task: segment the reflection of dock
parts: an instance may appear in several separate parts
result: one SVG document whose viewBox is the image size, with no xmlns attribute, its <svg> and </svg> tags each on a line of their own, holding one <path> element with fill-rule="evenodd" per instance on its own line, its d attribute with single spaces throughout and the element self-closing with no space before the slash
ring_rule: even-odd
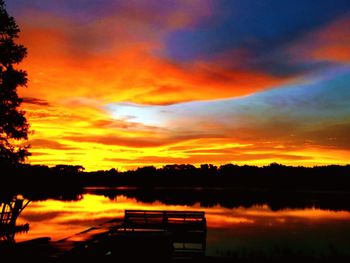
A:
<svg viewBox="0 0 350 263">
<path fill-rule="evenodd" d="M 205 213 L 196 211 L 161 211 L 153 210 L 149 211 L 145 210 L 125 210 L 123 228 L 126 233 L 130 231 L 142 233 L 146 236 L 149 231 L 162 233 L 161 232 L 167 233 L 170 237 L 173 248 L 173 255 L 176 257 L 191 257 L 200 255 L 204 255 L 206 247 L 206 233 L 207 229 L 206 222 Z"/>
</svg>

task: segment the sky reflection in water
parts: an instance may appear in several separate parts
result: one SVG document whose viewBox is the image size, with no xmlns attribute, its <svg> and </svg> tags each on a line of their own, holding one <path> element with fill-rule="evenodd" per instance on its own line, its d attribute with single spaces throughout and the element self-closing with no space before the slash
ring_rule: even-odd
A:
<svg viewBox="0 0 350 263">
<path fill-rule="evenodd" d="M 61 201 L 49 199 L 44 201 L 31 202 L 21 215 L 17 223 L 30 223 L 30 229 L 28 233 L 21 233 L 16 235 L 16 240 L 20 241 L 49 235 L 55 241 L 75 234 L 88 228 L 118 217 L 122 218 L 125 209 L 172 210 L 205 210 L 208 225 L 207 244 L 207 254 L 214 255 L 226 255 L 260 251 L 268 253 L 281 249 L 286 249 L 300 253 L 315 253 L 319 255 L 332 253 L 336 250 L 347 254 L 347 246 L 350 242 L 350 211 L 334 211 L 315 209 L 285 209 L 277 211 L 273 211 L 266 205 L 247 208 L 240 207 L 231 209 L 218 206 L 207 208 L 196 204 L 192 206 L 176 205 L 166 205 L 160 202 L 147 203 L 139 202 L 135 199 L 120 195 L 113 200 L 101 195 L 84 194 L 82 199 L 78 201 Z"/>
</svg>

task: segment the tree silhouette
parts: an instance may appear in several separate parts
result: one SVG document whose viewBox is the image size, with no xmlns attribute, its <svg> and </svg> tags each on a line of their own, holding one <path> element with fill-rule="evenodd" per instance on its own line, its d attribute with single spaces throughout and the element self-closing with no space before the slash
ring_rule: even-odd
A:
<svg viewBox="0 0 350 263">
<path fill-rule="evenodd" d="M 0 163 L 8 163 L 12 164 L 24 161 L 25 157 L 29 155 L 28 150 L 29 146 L 23 144 L 27 139 L 29 125 L 25 117 L 25 112 L 19 109 L 22 99 L 18 97 L 17 88 L 26 86 L 27 80 L 27 73 L 24 71 L 16 68 L 15 66 L 23 60 L 27 53 L 26 48 L 22 45 L 16 44 L 15 40 L 18 36 L 20 30 L 13 17 L 9 16 L 5 8 L 5 4 L 3 0 L 0 0 Z"/>
</svg>

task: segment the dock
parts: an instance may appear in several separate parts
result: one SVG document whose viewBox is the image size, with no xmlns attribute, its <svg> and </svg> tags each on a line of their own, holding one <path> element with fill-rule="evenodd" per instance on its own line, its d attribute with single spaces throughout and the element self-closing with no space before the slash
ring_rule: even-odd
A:
<svg viewBox="0 0 350 263">
<path fill-rule="evenodd" d="M 205 212 L 199 211 L 168 211 L 150 210 L 152 211 L 144 210 L 125 210 L 123 229 L 125 233 L 134 232 L 142 233 L 146 236 L 149 231 L 153 232 L 164 233 L 170 236 L 171 238 L 173 250 L 173 257 L 199 257 L 205 255 L 206 243 L 207 224 L 206 223 Z"/>
<path fill-rule="evenodd" d="M 52 241 L 48 238 L 41 238 L 19 243 L 9 247 L 0 247 L 0 251 L 2 255 L 7 254 L 11 259 L 24 260 L 31 258 L 37 262 L 69 262 L 85 260 L 89 261 L 108 262 L 115 262 L 121 259 L 131 262 L 150 260 L 161 262 L 175 262 L 203 258 L 205 257 L 207 225 L 204 212 L 192 211 L 127 210 L 124 213 L 124 218 L 118 218 L 104 223 L 63 239 L 56 241 Z"/>
</svg>

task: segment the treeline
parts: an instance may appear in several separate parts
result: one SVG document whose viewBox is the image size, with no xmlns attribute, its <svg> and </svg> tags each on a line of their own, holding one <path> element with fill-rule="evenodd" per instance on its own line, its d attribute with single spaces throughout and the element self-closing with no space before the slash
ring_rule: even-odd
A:
<svg viewBox="0 0 350 263">
<path fill-rule="evenodd" d="M 13 187 L 17 189 L 30 187 L 32 189 L 59 189 L 63 191 L 69 191 L 69 189 L 90 186 L 131 186 L 148 188 L 157 187 L 210 187 L 233 188 L 267 189 L 278 191 L 283 190 L 307 190 L 350 191 L 350 165 L 341 166 L 337 165 L 306 167 L 294 167 L 273 163 L 269 165 L 261 167 L 245 165 L 241 166 L 232 164 L 228 164 L 217 166 L 210 164 L 204 164 L 199 167 L 187 164 L 185 165 L 166 165 L 160 168 L 152 166 L 141 167 L 131 171 L 120 172 L 115 169 L 103 171 L 85 172 L 83 166 L 59 165 L 52 167 L 41 165 L 32 165 L 24 164 L 8 167 L 0 168 L 4 172 L 2 177 L 3 179 L 0 188 L 7 187 Z"/>
<path fill-rule="evenodd" d="M 54 167 L 50 167 L 43 165 L 17 164 L 15 165 L 1 164 L 0 162 L 0 169 L 1 173 L 0 180 L 0 195 L 24 194 L 29 200 L 44 200 L 48 198 L 52 198 L 62 200 L 78 200 L 83 194 L 84 183 L 82 179 L 82 171 L 85 169 L 81 166 L 59 165 Z"/>
</svg>

